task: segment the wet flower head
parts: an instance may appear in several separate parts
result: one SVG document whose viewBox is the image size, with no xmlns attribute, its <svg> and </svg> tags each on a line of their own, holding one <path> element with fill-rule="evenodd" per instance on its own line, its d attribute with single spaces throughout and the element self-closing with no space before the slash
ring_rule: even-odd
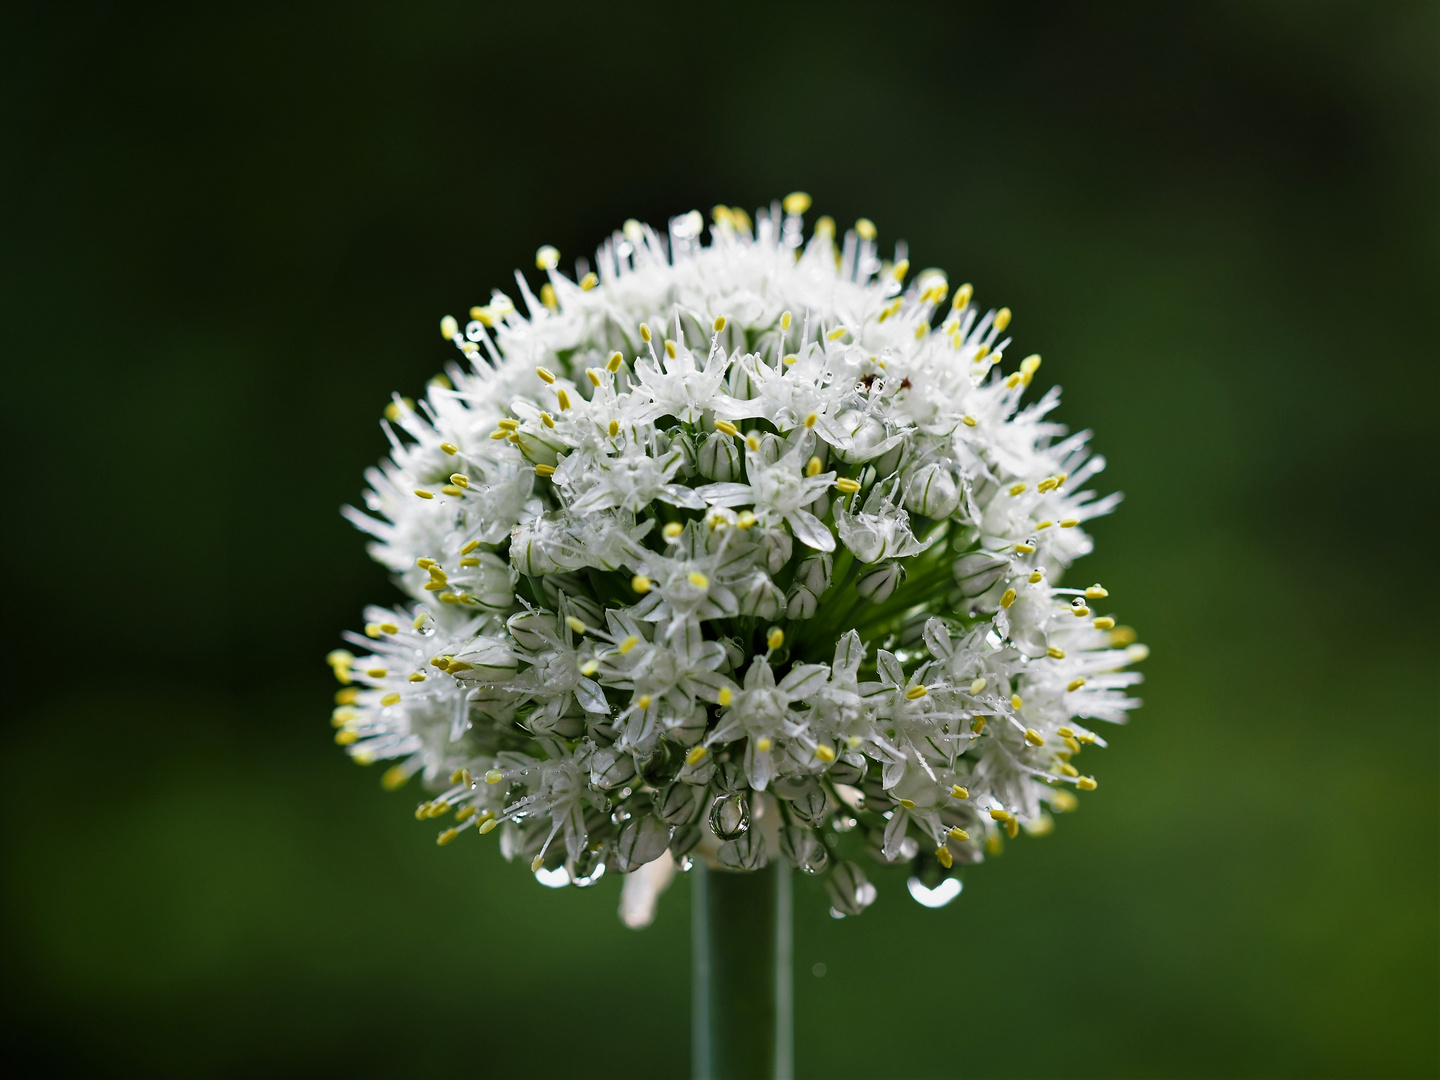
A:
<svg viewBox="0 0 1440 1080">
<path fill-rule="evenodd" d="M 1041 836 L 1096 783 L 1087 761 L 1105 742 L 1096 728 L 1125 721 L 1144 648 L 1110 613 L 1104 587 L 1061 587 L 1062 574 L 1092 546 L 1084 524 L 1117 503 L 1085 488 L 1104 462 L 1050 416 L 1059 400 L 1053 389 L 1026 403 L 1041 357 L 1010 360 L 1010 309 L 986 309 L 939 270 L 912 271 L 903 243 L 882 258 L 874 225 L 863 218 L 841 236 L 828 216 L 804 227 L 810 198 L 798 192 L 756 214 L 716 206 L 708 234 L 698 211 L 674 218 L 664 234 L 630 220 L 568 277 L 550 246 L 536 253 L 537 274 L 440 326 L 460 354 L 418 402 L 396 396 L 385 412 L 390 459 L 367 474 L 366 510 L 346 509 L 407 597 L 403 604 L 367 609 L 365 631 L 328 658 L 339 680 L 335 739 L 362 765 L 385 761 L 384 787 L 423 786 L 415 817 L 437 826 L 439 844 L 493 838 L 546 884 L 591 884 L 607 870 L 630 874 L 649 894 L 697 856 L 729 869 L 755 869 L 777 858 L 827 878 L 835 915 L 859 913 L 876 895 L 860 863 L 909 864 L 915 898 L 935 906 L 959 892 L 958 872 L 1024 832 Z M 652 903 L 628 895 L 628 922 L 644 922 Z"/>
</svg>

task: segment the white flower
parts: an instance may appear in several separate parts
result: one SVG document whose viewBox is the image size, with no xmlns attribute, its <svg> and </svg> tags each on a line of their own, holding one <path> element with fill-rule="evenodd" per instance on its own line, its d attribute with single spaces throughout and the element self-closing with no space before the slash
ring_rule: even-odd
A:
<svg viewBox="0 0 1440 1080">
<path fill-rule="evenodd" d="M 981 310 L 935 270 L 910 278 L 903 250 L 885 262 L 867 222 L 840 238 L 826 217 L 804 238 L 801 198 L 756 215 L 721 207 L 707 247 L 695 213 L 676 218 L 666 236 L 632 223 L 599 249 L 595 273 L 570 280 L 547 250 L 539 289 L 517 274 L 518 301 L 497 292 L 466 321 L 441 322 L 466 362 L 432 384 L 421 402 L 396 397 L 385 413 L 390 459 L 368 472 L 365 510 L 346 509 L 411 602 L 407 609 L 368 609 L 359 653 L 335 651 L 337 739 L 359 763 L 391 759 L 384 785 L 395 789 L 417 774 L 430 790 L 416 817 L 453 816 L 438 841 L 497 830 L 505 857 L 523 856 L 546 884 L 591 884 L 609 867 L 641 883 L 626 889 L 626 921 L 643 924 L 677 860 L 682 869 L 714 817 L 724 865 L 750 869 L 782 856 L 808 872 L 827 872 L 835 913 L 857 914 L 876 896 L 853 857 L 912 862 L 922 897 L 954 896 L 939 880 L 1025 830 L 1038 836 L 1096 782 L 1078 767 L 1078 754 L 1106 744 L 1095 726 L 1125 721 L 1144 648 L 1100 609 L 1104 588 L 1061 588 L 1060 575 L 1092 546 L 1082 524 L 1116 505 L 1085 488 L 1104 462 L 1052 419 L 1058 393 L 1023 404 L 1040 358 L 1007 364 L 1009 310 Z"/>
</svg>

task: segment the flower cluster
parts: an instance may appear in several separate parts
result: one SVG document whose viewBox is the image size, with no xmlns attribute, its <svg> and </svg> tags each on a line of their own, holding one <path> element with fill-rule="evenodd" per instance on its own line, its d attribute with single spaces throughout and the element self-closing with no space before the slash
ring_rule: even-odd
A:
<svg viewBox="0 0 1440 1080">
<path fill-rule="evenodd" d="M 497 831 L 506 858 L 523 857 L 543 882 L 589 884 L 602 874 L 701 855 L 728 869 L 755 869 L 779 857 L 810 873 L 827 872 L 835 913 L 857 913 L 875 897 L 855 858 L 911 864 L 920 899 L 1023 828 L 1038 835 L 1097 783 L 1075 763 L 1084 748 L 1105 745 L 1094 723 L 1124 721 L 1143 648 L 1101 608 L 1105 588 L 1060 588 L 1060 573 L 1092 546 L 1083 524 L 1116 504 L 1082 488 L 1104 461 L 1048 417 L 1059 401 L 1055 390 L 1021 406 L 1041 358 L 1005 369 L 1009 309 L 983 311 L 935 269 L 912 274 L 902 246 L 882 261 L 873 224 L 862 219 L 840 239 L 829 217 L 804 234 L 809 197 L 797 193 L 757 214 L 717 206 L 706 246 L 698 211 L 671 220 L 666 235 L 630 220 L 568 279 L 552 247 L 539 250 L 540 294 L 517 272 L 516 289 L 440 326 L 462 355 L 417 403 L 397 396 L 385 413 L 391 458 L 368 473 L 367 512 L 346 509 L 409 599 L 402 606 L 367 609 L 365 632 L 329 658 L 338 678 L 337 739 L 358 763 L 393 760 L 383 784 L 396 789 L 417 773 L 429 791 L 416 817 L 446 820 L 438 842 Z"/>
</svg>

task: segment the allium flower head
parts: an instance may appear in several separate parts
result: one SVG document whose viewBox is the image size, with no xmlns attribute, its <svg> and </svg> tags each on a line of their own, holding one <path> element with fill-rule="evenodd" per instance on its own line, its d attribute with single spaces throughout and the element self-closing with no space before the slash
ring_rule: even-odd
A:
<svg viewBox="0 0 1440 1080">
<path fill-rule="evenodd" d="M 496 831 L 504 856 L 524 860 L 545 884 L 591 884 L 608 868 L 656 884 L 697 854 L 735 870 L 783 859 L 809 873 L 828 873 L 835 914 L 859 913 L 876 895 L 856 860 L 911 864 L 916 899 L 939 904 L 959 890 L 945 879 L 1023 830 L 1042 835 L 1096 783 L 1080 760 L 1105 743 L 1095 725 L 1124 722 L 1144 647 L 1106 611 L 1104 587 L 1061 588 L 1061 574 L 1092 545 L 1083 523 L 1116 505 L 1084 488 L 1104 462 L 1049 416 L 1059 402 L 1054 389 L 1024 404 L 1041 358 L 1008 362 L 1010 310 L 983 310 L 936 269 L 912 273 L 902 245 L 885 261 L 868 220 L 839 237 L 829 217 L 804 234 L 809 198 L 798 193 L 756 214 L 717 206 L 706 246 L 698 211 L 672 219 L 664 235 L 631 220 L 570 280 L 551 247 L 537 253 L 540 294 L 517 272 L 515 300 L 503 292 L 440 327 L 461 354 L 418 403 L 397 396 L 385 412 L 390 459 L 368 473 L 367 512 L 346 509 L 408 599 L 401 606 L 367 609 L 365 632 L 329 658 L 339 680 L 337 739 L 357 762 L 391 761 L 384 786 L 396 789 L 417 774 L 427 793 L 415 815 L 441 824 L 439 843 Z"/>
</svg>

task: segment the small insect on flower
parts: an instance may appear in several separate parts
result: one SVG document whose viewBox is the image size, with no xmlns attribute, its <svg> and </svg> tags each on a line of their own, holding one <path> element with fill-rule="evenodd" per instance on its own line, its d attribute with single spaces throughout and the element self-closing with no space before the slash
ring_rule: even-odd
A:
<svg viewBox="0 0 1440 1080">
<path fill-rule="evenodd" d="M 326 659 L 341 684 L 331 721 L 336 742 L 358 763 L 389 761 L 385 789 L 425 788 L 416 819 L 447 818 L 436 840 L 449 857 L 490 834 L 545 885 L 591 885 L 608 869 L 637 882 L 668 882 L 672 862 L 702 857 L 744 871 L 778 860 L 826 877 L 833 913 L 858 915 L 876 896 L 855 858 L 911 864 L 913 897 L 937 907 L 960 893 L 958 871 L 1021 835 L 1041 836 L 1099 782 L 1071 758 L 1106 744 L 1094 729 L 1126 718 L 1145 648 L 1109 611 L 1105 587 L 1061 588 L 1061 574 L 1093 546 L 1083 524 L 1116 506 L 1088 489 L 1104 461 L 1043 416 L 1059 404 L 1054 390 L 1035 406 L 1022 403 L 1041 367 L 1038 354 L 1004 370 L 1013 315 L 936 268 L 913 271 L 903 244 L 882 252 L 878 225 L 864 217 L 848 232 L 825 216 L 805 235 L 811 197 L 799 191 L 755 214 L 717 206 L 708 243 L 696 211 L 653 230 L 631 219 L 570 275 L 554 246 L 539 247 L 514 299 L 497 289 L 462 323 L 446 315 L 439 326 L 461 355 L 419 402 L 397 396 L 385 412 L 392 448 L 351 519 L 404 593 L 402 603 L 365 609 L 363 628 Z"/>
</svg>

